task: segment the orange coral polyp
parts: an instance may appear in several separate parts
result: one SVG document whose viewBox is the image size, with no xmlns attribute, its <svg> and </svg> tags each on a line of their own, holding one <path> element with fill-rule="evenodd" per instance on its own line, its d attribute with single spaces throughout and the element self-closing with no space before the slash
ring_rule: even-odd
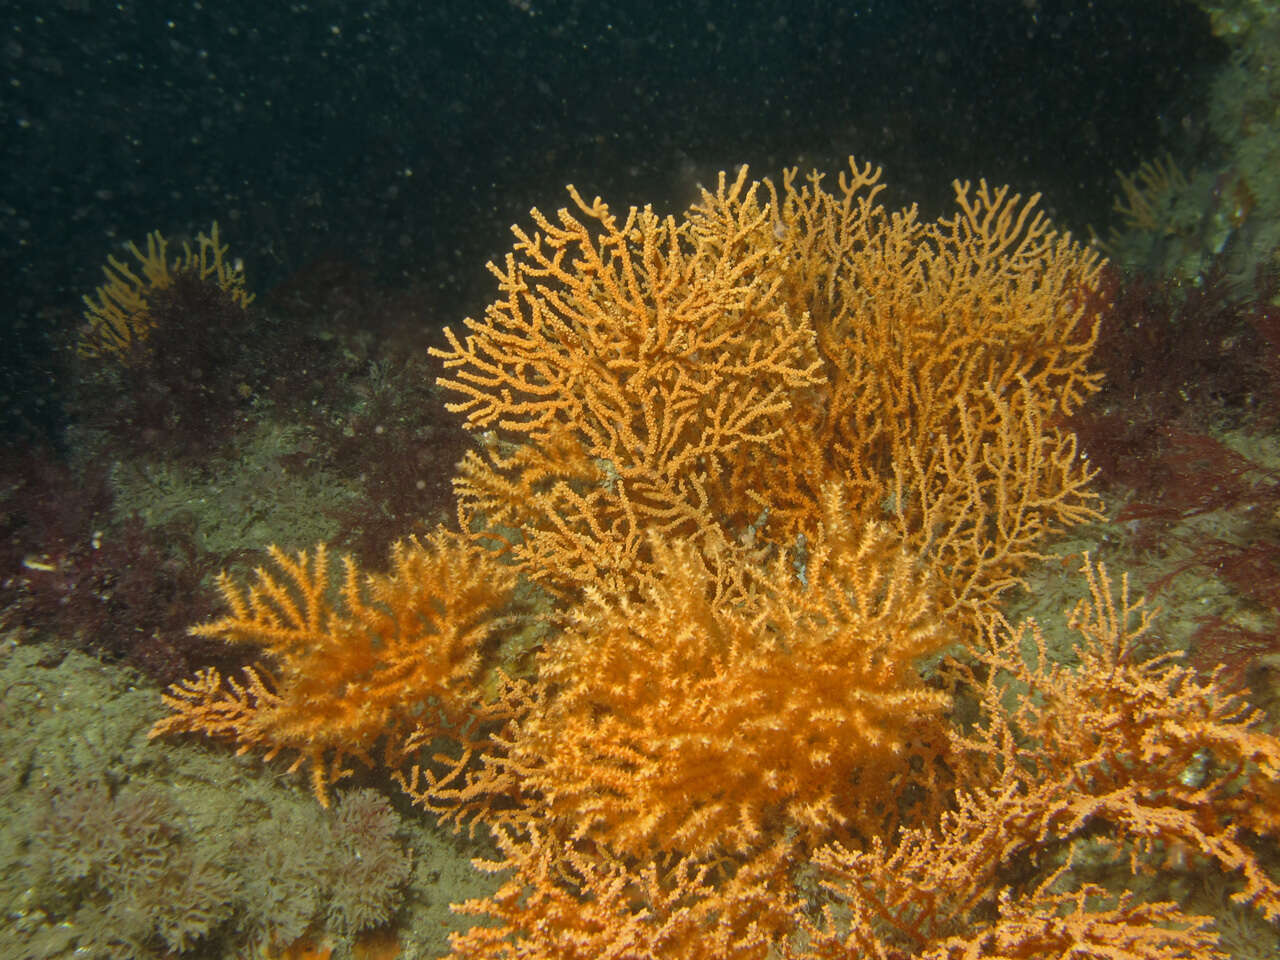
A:
<svg viewBox="0 0 1280 960">
<path fill-rule="evenodd" d="M 553 691 L 546 709 L 526 722 L 512 749 L 511 764 L 523 771 L 523 785 L 541 792 L 546 815 L 574 833 L 635 857 L 667 852 L 701 856 L 717 851 L 746 851 L 785 828 L 803 845 L 835 832 L 879 835 L 899 820 L 908 783 L 927 777 L 943 755 L 946 695 L 925 686 L 914 665 L 919 658 L 943 648 L 952 639 L 929 596 L 929 579 L 884 527 L 850 532 L 833 504 L 826 533 L 810 558 L 810 584 L 790 583 L 782 565 L 748 574 L 764 583 L 756 600 L 738 607 L 715 602 L 712 576 L 689 545 L 656 547 L 658 578 L 635 602 L 590 590 L 568 631 L 545 651 L 539 673 Z"/>
</svg>

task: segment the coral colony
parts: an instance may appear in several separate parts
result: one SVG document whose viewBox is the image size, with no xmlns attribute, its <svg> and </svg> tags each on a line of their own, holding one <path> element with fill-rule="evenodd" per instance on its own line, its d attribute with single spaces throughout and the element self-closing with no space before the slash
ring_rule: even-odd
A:
<svg viewBox="0 0 1280 960">
<path fill-rule="evenodd" d="M 1182 905 L 1185 884 L 1215 883 L 1226 907 L 1280 921 L 1275 845 L 1280 819 L 1280 742 L 1222 679 L 1152 645 L 1153 617 L 1118 575 L 1086 556 L 1077 565 L 1082 594 L 1059 637 L 1035 621 L 1013 622 L 1004 605 L 1059 531 L 1100 517 L 1093 475 L 1069 422 L 1102 381 L 1093 357 L 1106 307 L 1102 260 L 1010 190 L 956 183 L 954 215 L 933 222 L 879 205 L 880 171 L 852 162 L 834 183 L 788 171 L 780 182 L 726 176 L 681 218 L 634 208 L 620 215 L 570 189 L 571 207 L 534 218 L 494 273 L 498 298 L 435 349 L 441 386 L 478 441 L 455 470 L 456 521 L 393 545 L 385 572 L 331 557 L 324 544 L 297 553 L 271 548 L 268 567 L 219 581 L 227 612 L 192 631 L 246 650 L 240 669 L 203 668 L 170 688 L 153 739 L 196 732 L 305 771 L 320 804 L 374 803 L 347 781 L 366 781 L 496 845 L 481 869 L 502 874 L 498 891 L 454 906 L 478 925 L 451 937 L 452 957 L 1127 958 L 1224 957 L 1214 916 Z M 144 346 L 163 320 L 110 297 L 99 302 L 85 344 L 104 365 Z M 342 914 L 346 930 L 385 920 L 383 903 Z M 204 265 L 199 272 L 241 307 L 240 286 Z"/>
</svg>

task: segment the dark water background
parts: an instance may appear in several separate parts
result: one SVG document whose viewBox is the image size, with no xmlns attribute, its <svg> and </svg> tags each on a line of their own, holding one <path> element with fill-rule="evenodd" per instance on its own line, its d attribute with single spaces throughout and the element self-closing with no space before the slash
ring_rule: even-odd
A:
<svg viewBox="0 0 1280 960">
<path fill-rule="evenodd" d="M 946 209 L 952 178 L 982 178 L 1045 194 L 1049 211 L 1076 231 L 1107 225 L 1117 169 L 1130 169 L 1171 142 L 1196 144 L 1206 78 L 1225 55 L 1198 9 L 1170 0 L 1004 0 L 740 3 L 567 0 L 101 2 L 97 0 L 6 0 L 0 51 L 0 306 L 4 334 L 0 384 L 7 437 L 58 431 L 61 346 L 78 323 L 81 294 L 94 289 L 106 254 L 154 229 L 181 238 L 217 219 L 256 291 L 265 291 L 320 258 L 346 261 L 424 291 L 423 323 L 451 323 L 481 307 L 492 289 L 483 263 L 510 245 L 506 227 L 533 206 L 558 207 L 567 181 L 622 208 L 633 202 L 680 210 L 717 170 L 748 161 L 761 176 L 792 164 L 836 170 L 849 153 L 885 165 L 891 205 L 918 201 L 928 216 Z"/>
</svg>

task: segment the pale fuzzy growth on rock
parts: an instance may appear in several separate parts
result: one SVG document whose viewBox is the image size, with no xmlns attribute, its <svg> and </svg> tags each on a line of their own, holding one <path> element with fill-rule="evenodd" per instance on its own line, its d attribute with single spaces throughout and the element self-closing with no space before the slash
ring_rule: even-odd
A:
<svg viewBox="0 0 1280 960">
<path fill-rule="evenodd" d="M 386 923 L 393 914 L 412 869 L 413 859 L 397 836 L 401 820 L 384 796 L 371 789 L 360 789 L 341 794 L 335 804 L 330 826 L 333 852 L 325 867 L 330 889 L 328 914 L 330 928 L 349 936 Z"/>
<path fill-rule="evenodd" d="M 53 791 L 26 850 L 23 864 L 35 883 L 29 908 L 35 908 L 85 955 L 123 958 L 153 955 L 163 951 L 187 952 L 230 917 L 239 882 L 223 866 L 204 860 L 191 838 L 183 835 L 183 814 L 159 788 L 125 785 L 113 792 L 102 782 L 71 782 Z"/>
</svg>

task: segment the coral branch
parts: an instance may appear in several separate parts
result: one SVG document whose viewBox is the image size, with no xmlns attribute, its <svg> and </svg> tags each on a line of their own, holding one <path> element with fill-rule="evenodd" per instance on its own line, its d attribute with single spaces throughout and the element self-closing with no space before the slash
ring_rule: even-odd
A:
<svg viewBox="0 0 1280 960">
<path fill-rule="evenodd" d="M 393 547 L 391 573 L 362 576 L 348 557 L 337 604 L 329 601 L 329 562 L 324 545 L 291 558 L 274 546 L 270 553 L 279 575 L 258 569 L 256 583 L 244 591 L 224 574 L 219 584 L 231 614 L 193 629 L 194 634 L 259 646 L 274 668 L 246 667 L 242 684 L 209 670 L 171 688 L 164 701 L 175 713 L 154 725 L 152 737 L 176 731 L 200 732 L 237 743 L 240 750 L 265 749 L 270 758 L 285 749 L 299 754 L 291 769 L 307 763 L 318 799 L 327 806 L 329 785 L 350 774 L 345 761 L 353 756 L 368 764 L 376 742 L 401 737 L 424 724 L 440 727 L 463 723 L 482 696 L 483 676 L 501 630 L 511 623 L 510 609 L 516 574 L 479 548 L 441 532 L 424 541 L 406 540 Z"/>
</svg>

